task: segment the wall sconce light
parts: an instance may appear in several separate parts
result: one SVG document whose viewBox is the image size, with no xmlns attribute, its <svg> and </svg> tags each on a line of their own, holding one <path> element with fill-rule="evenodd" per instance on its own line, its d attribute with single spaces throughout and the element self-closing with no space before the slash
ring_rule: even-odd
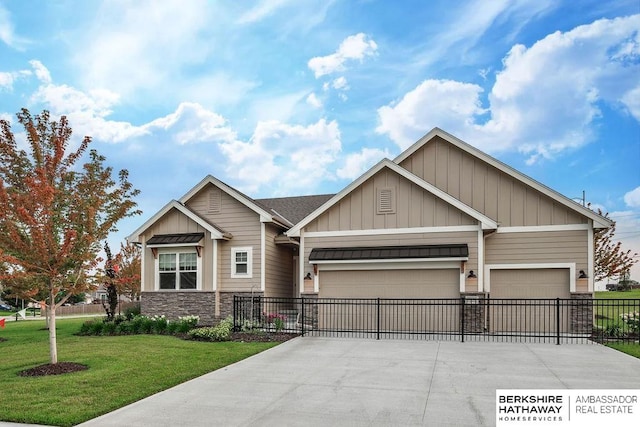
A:
<svg viewBox="0 0 640 427">
<path fill-rule="evenodd" d="M 581 279 L 588 278 L 588 277 L 584 270 L 580 270 L 579 273 L 579 274 L 578 278 Z"/>
<path fill-rule="evenodd" d="M 477 278 L 477 277 L 474 272 L 475 271 L 471 270 L 470 271 L 467 277 L 470 278 Z"/>
</svg>

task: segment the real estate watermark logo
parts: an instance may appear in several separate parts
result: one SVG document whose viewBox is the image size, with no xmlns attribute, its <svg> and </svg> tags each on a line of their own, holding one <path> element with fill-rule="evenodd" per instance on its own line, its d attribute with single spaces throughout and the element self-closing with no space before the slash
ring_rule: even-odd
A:
<svg viewBox="0 0 640 427">
<path fill-rule="evenodd" d="M 538 390 L 510 389 L 510 390 L 496 390 L 496 426 L 500 427 L 511 426 L 526 426 L 530 425 L 543 426 L 562 426 L 571 425 L 575 426 L 590 425 L 597 422 L 605 422 L 617 427 L 628 426 L 640 427 L 640 389 L 622 390 Z"/>
</svg>

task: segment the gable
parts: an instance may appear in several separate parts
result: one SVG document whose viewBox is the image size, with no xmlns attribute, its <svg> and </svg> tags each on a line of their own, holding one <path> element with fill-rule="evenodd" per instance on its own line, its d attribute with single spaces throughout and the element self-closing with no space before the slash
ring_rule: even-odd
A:
<svg viewBox="0 0 640 427">
<path fill-rule="evenodd" d="M 497 166 L 436 134 L 406 155 L 401 155 L 397 160 L 399 165 L 433 185 L 494 220 L 502 226 L 535 226 L 581 224 L 587 224 L 590 218 L 586 213 L 586 209 L 545 187 L 529 178 L 525 177 L 536 184 L 536 188 L 515 176 L 515 171 L 500 168 L 497 160 L 493 159 Z M 594 212 L 595 220 L 600 219 Z"/>
<path fill-rule="evenodd" d="M 337 202 L 325 210 L 305 227 L 305 231 L 336 231 L 382 229 L 471 225 L 476 226 L 479 221 L 389 168 L 385 167 L 366 179 Z"/>
<path fill-rule="evenodd" d="M 157 235 L 180 234 L 203 233 L 206 231 L 202 226 L 176 209 L 171 209 L 158 219 L 141 234 L 145 236 L 146 241 Z"/>
<path fill-rule="evenodd" d="M 187 207 L 195 212 L 200 216 L 230 231 L 236 229 L 244 227 L 250 224 L 253 228 L 257 227 L 260 220 L 260 215 L 253 210 L 210 182 L 196 193 L 190 197 L 186 204 Z"/>
</svg>

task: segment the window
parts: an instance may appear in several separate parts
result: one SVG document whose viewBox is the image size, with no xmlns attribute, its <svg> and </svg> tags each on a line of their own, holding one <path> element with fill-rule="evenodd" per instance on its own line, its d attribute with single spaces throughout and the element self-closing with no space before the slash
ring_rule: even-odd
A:
<svg viewBox="0 0 640 427">
<path fill-rule="evenodd" d="M 177 289 L 198 289 L 198 255 L 194 252 L 181 252 L 177 253 L 158 253 L 158 286 L 160 290 Z"/>
<path fill-rule="evenodd" d="M 248 247 L 237 247 L 231 249 L 231 278 L 252 278 L 252 248 Z"/>
</svg>

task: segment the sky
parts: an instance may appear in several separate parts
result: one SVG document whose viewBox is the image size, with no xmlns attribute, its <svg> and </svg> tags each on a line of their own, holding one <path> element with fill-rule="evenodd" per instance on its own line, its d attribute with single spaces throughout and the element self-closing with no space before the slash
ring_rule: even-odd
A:
<svg viewBox="0 0 640 427">
<path fill-rule="evenodd" d="M 383 158 L 394 158 L 436 125 L 568 197 L 600 208 L 617 222 L 616 235 L 625 248 L 640 253 L 640 4 L 637 0 L 416 1 L 354 0 L 271 0 L 236 2 L 193 0 L 134 1 L 0 0 L 0 117 L 16 123 L 15 114 L 24 106 L 34 114 L 48 109 L 55 118 L 65 114 L 74 130 L 74 145 L 86 134 L 114 170 L 128 169 L 133 185 L 142 191 L 137 201 L 144 215 L 123 220 L 109 242 L 113 248 L 172 199 L 178 199 L 209 173 L 254 198 L 336 193 Z M 632 277 L 640 281 L 640 262 L 632 271 Z"/>
</svg>

